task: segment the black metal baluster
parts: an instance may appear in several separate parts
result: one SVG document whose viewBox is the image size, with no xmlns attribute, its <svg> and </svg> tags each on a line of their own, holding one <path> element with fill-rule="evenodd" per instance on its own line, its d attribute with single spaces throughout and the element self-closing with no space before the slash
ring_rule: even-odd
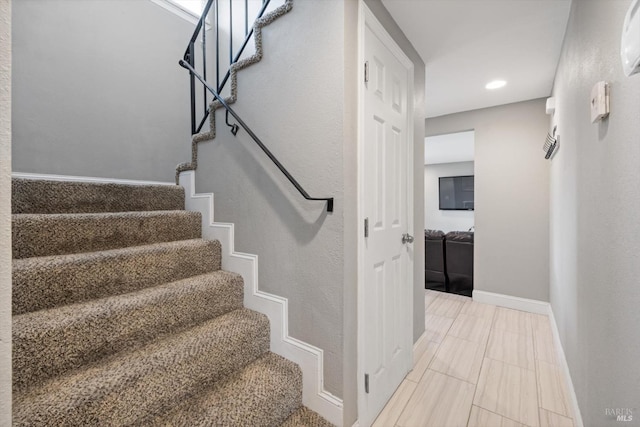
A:
<svg viewBox="0 0 640 427">
<path fill-rule="evenodd" d="M 190 72 L 190 81 L 191 103 L 191 128 L 192 134 L 196 134 L 196 111 L 195 88 L 195 79 L 194 75 Z M 195 66 L 194 57 L 194 43 L 190 42 L 188 50 L 188 60 L 189 64 L 193 67 Z"/>
<path fill-rule="evenodd" d="M 229 14 L 230 19 L 229 34 L 229 38 L 230 42 L 229 47 L 229 51 L 230 67 L 233 63 L 233 15 L 232 11 L 233 5 L 233 0 L 229 0 L 229 9 L 230 7 Z"/>
<path fill-rule="evenodd" d="M 207 15 L 214 1 L 216 9 L 215 27 L 216 35 L 216 84 L 217 92 L 221 93 L 230 76 L 230 70 L 229 68 L 221 82 L 220 79 L 220 45 L 219 41 L 220 37 L 219 28 L 219 0 L 208 0 L 202 15 Z M 254 31 L 253 26 L 251 26 L 238 53 L 232 58 L 231 63 L 234 63 L 238 61 L 252 36 Z M 206 30 L 205 18 L 202 16 L 197 26 L 191 39 L 192 43 L 196 41 L 203 24 Z M 208 107 L 207 107 L 201 120 L 196 129 L 196 133 L 199 133 L 209 117 L 210 112 Z M 270 4 L 270 0 L 262 0 L 262 6 L 255 19 L 261 18 Z M 189 63 L 189 49 L 187 49 L 183 59 Z M 245 9 L 245 13 L 248 13 L 248 9 Z M 231 44 L 230 51 L 233 51 Z M 195 122 L 195 115 L 192 121 Z"/>
<path fill-rule="evenodd" d="M 248 0 L 245 0 L 245 37 L 248 33 Z"/>
<path fill-rule="evenodd" d="M 202 54 L 203 76 L 206 82 L 207 77 L 206 56 L 207 55 L 206 48 L 206 16 L 208 16 L 204 13 L 208 14 L 208 10 L 206 11 L 203 10 L 204 23 L 202 30 Z M 206 87 L 203 87 L 203 115 L 207 110 L 207 91 Z"/>
<path fill-rule="evenodd" d="M 219 41 L 219 2 L 216 0 L 216 6 L 215 10 L 216 18 L 215 17 L 216 33 L 216 87 L 219 88 L 220 73 L 219 70 L 219 54 L 220 50 Z"/>
<path fill-rule="evenodd" d="M 242 54 L 250 39 L 253 33 L 254 29 L 252 27 L 246 37 L 240 49 L 233 62 L 237 62 Z M 259 13 L 256 17 L 256 19 L 262 17 L 268 6 L 271 0 L 263 0 L 263 5 Z M 219 86 L 218 84 L 218 92 L 221 93 L 221 87 L 224 87 L 227 81 L 230 76 L 230 71 L 229 69 Z"/>
</svg>

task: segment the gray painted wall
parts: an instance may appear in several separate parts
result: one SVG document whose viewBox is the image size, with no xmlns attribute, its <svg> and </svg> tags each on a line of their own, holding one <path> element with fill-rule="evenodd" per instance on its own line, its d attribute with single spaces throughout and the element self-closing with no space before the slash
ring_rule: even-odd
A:
<svg viewBox="0 0 640 427">
<path fill-rule="evenodd" d="M 12 385 L 11 318 L 11 226 L 11 92 L 12 61 L 11 56 L 11 0 L 0 0 L 0 202 L 0 265 L 0 426 L 11 426 Z"/>
<path fill-rule="evenodd" d="M 557 110 L 553 122 L 557 124 L 561 147 L 551 163 L 551 271 L 550 298 L 585 426 L 608 426 L 621 425 L 605 410 L 619 408 L 632 410 L 633 421 L 621 424 L 640 425 L 640 366 L 637 361 L 640 354 L 640 299 L 638 250 L 640 195 L 640 75 L 624 77 L 619 55 L 622 24 L 630 1 L 591 0 L 573 2 L 563 49 L 553 91 L 557 101 Z M 600 124 L 590 124 L 589 98 L 592 86 L 601 79 L 611 84 L 611 116 Z"/>
<path fill-rule="evenodd" d="M 474 263 L 474 289 L 549 302 L 549 161 L 544 159 L 542 148 L 548 128 L 548 117 L 545 113 L 545 99 L 535 100 L 427 119 L 426 130 L 428 136 L 475 129 L 475 240 Z"/>
<path fill-rule="evenodd" d="M 456 231 L 465 231 L 474 225 L 474 211 L 442 210 L 439 209 L 439 178 L 444 177 L 455 176 L 474 175 L 474 162 L 456 162 L 452 163 L 431 164 L 424 166 L 425 206 L 425 229 L 431 229 L 442 230 L 443 232 Z"/>
<path fill-rule="evenodd" d="M 236 223 L 236 250 L 258 254 L 260 289 L 289 298 L 289 327 L 291 335 L 324 349 L 325 388 L 344 399 L 344 425 L 351 425 L 357 417 L 356 338 L 356 301 L 357 273 L 356 269 L 357 217 L 356 157 L 357 117 L 357 1 L 297 1 L 292 11 L 263 31 L 265 54 L 262 62 L 241 72 L 238 79 L 239 101 L 233 106 L 311 195 L 335 196 L 335 213 L 327 214 L 322 203 L 305 201 L 242 130 L 234 139 L 223 124 L 224 116 L 218 112 L 217 121 L 221 127 L 215 140 L 201 144 L 196 184 L 198 192 L 214 192 L 216 200 L 215 220 Z M 424 65 L 420 60 L 416 64 L 416 168 L 422 170 L 424 128 Z M 416 229 L 423 230 L 423 177 L 419 173 L 416 188 Z M 423 249 L 419 244 L 416 250 L 416 287 L 420 293 L 424 286 Z M 424 294 L 419 293 L 416 325 L 417 337 L 424 331 Z M 386 11 L 376 10 L 387 27 L 393 22 Z M 400 45 L 406 49 L 409 45 L 405 38 Z"/>
<path fill-rule="evenodd" d="M 357 157 L 358 88 L 357 84 L 346 84 L 344 88 L 344 140 L 343 157 L 344 195 L 344 254 L 357 254 L 358 231 L 360 223 L 357 214 L 357 202 L 358 198 L 357 183 L 358 162 Z M 357 371 L 357 262 L 354 258 L 345 259 L 344 268 L 343 329 L 344 333 L 343 342 L 343 426 L 352 426 L 358 417 L 357 406 L 357 392 L 358 386 Z M 358 58 L 358 1 L 345 1 L 344 34 L 344 82 L 357 82 L 359 77 Z"/>
<path fill-rule="evenodd" d="M 344 180 L 343 175 L 344 117 L 343 98 L 344 92 L 344 4 L 340 1 L 297 1 L 290 12 L 263 30 L 264 57 L 261 62 L 240 72 L 238 76 L 238 101 L 233 107 L 291 173 L 311 195 L 335 197 L 335 212 L 327 214 L 325 203 L 305 201 L 243 130 L 234 138 L 224 124 L 224 113 L 217 113 L 218 135 L 214 140 L 201 143 L 199 149 L 199 166 L 196 176 L 197 192 L 215 192 L 215 221 L 234 222 L 236 250 L 259 255 L 259 289 L 289 298 L 289 334 L 324 350 L 325 388 L 342 398 L 343 376 L 343 305 L 345 252 L 344 247 Z"/>
<path fill-rule="evenodd" d="M 176 164 L 190 159 L 190 135 L 187 73 L 177 63 L 195 26 L 147 0 L 114 1 L 110 0 L 77 1 L 73 0 L 21 0 L 13 4 L 13 167 L 14 171 L 87 176 L 172 181 Z"/>
</svg>

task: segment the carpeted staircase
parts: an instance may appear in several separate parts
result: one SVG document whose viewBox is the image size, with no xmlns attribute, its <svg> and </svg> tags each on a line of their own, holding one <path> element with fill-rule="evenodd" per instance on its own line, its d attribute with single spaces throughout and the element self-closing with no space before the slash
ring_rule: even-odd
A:
<svg viewBox="0 0 640 427">
<path fill-rule="evenodd" d="M 184 211 L 184 190 L 177 186 L 143 186 L 14 179 L 12 188 L 13 234 L 13 426 L 120 426 L 124 425 L 203 426 L 330 426 L 322 417 L 302 406 L 302 373 L 297 365 L 269 351 L 269 321 L 264 315 L 243 308 L 243 281 L 239 275 L 221 270 L 221 247 L 218 241 L 201 240 L 201 214 Z"/>
</svg>

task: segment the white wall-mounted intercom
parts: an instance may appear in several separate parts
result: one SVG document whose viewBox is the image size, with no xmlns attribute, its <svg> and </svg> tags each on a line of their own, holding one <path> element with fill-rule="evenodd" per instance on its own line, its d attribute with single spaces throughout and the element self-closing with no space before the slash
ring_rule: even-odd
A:
<svg viewBox="0 0 640 427">
<path fill-rule="evenodd" d="M 605 81 L 600 81 L 594 85 L 592 89 L 590 102 L 591 104 L 591 122 L 594 123 L 605 118 L 609 115 L 609 86 Z"/>
<path fill-rule="evenodd" d="M 631 5 L 626 15 L 623 27 L 621 41 L 621 57 L 624 72 L 626 76 L 630 76 L 636 73 L 640 72 L 640 0 L 634 0 Z"/>
<path fill-rule="evenodd" d="M 556 99 L 555 97 L 551 97 L 546 99 L 546 108 L 545 110 L 547 115 L 552 115 L 555 113 L 556 107 Z"/>
</svg>

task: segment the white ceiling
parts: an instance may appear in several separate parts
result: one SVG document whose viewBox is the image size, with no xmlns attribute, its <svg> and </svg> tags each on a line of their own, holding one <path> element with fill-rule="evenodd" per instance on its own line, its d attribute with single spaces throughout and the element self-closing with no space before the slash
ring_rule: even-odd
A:
<svg viewBox="0 0 640 427">
<path fill-rule="evenodd" d="M 433 164 L 474 161 L 474 131 L 467 131 L 429 137 L 425 137 L 425 165 Z"/>
<path fill-rule="evenodd" d="M 550 96 L 568 18 L 571 0 L 381 0 L 426 63 L 426 104 L 427 118 L 458 112 Z M 485 89 L 485 84 L 494 79 L 507 80 L 507 85 L 503 88 L 491 91 Z"/>
</svg>

